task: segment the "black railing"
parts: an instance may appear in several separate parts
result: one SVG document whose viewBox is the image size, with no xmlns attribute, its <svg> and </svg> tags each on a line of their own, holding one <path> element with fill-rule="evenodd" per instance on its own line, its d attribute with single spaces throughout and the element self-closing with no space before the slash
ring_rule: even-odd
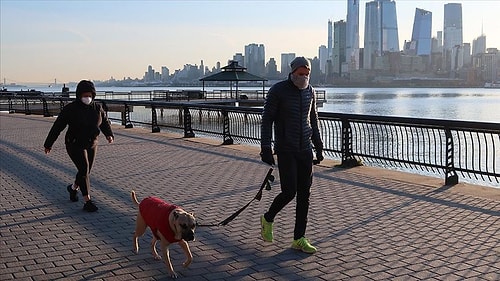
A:
<svg viewBox="0 0 500 281">
<path fill-rule="evenodd" d="M 331 113 L 319 113 L 321 133 L 323 138 L 325 155 L 330 158 L 341 160 L 341 166 L 349 167 L 365 163 L 378 166 L 443 175 L 448 186 L 458 183 L 459 177 L 496 184 L 500 183 L 500 124 L 496 123 L 457 121 L 433 119 L 410 118 Z M 224 145 L 236 142 L 258 145 L 260 140 L 261 108 L 252 108 L 205 104 L 118 100 L 100 100 L 109 111 L 108 115 L 111 120 L 117 121 L 128 128 L 138 125 L 151 128 L 153 132 L 159 132 L 161 127 L 180 132 L 186 137 L 193 137 L 197 134 L 221 138 Z M 41 114 L 51 117 L 51 112 L 57 113 L 64 104 L 72 100 L 68 98 L 3 96 L 0 100 L 0 109 L 29 114 Z"/>
</svg>

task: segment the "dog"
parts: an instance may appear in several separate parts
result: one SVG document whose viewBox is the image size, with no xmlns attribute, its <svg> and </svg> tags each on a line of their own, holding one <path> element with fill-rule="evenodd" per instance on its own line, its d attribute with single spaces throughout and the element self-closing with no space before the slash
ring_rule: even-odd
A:
<svg viewBox="0 0 500 281">
<path fill-rule="evenodd" d="M 134 251 L 137 255 L 139 249 L 138 238 L 142 236 L 149 226 L 153 234 L 153 238 L 151 242 L 151 251 L 155 260 L 161 260 L 162 258 L 158 253 L 156 249 L 156 243 L 160 239 L 161 251 L 168 270 L 172 278 L 177 278 L 177 275 L 173 268 L 170 258 L 169 251 L 169 245 L 173 243 L 178 243 L 183 250 L 186 256 L 186 261 L 182 264 L 186 268 L 192 263 L 193 257 L 187 241 L 195 241 L 194 233 L 196 226 L 196 220 L 193 213 L 188 213 L 178 206 L 168 203 L 156 197 L 149 197 L 145 198 L 139 203 L 136 196 L 135 191 L 131 191 L 132 200 L 139 208 L 136 221 L 136 227 L 133 237 Z"/>
</svg>

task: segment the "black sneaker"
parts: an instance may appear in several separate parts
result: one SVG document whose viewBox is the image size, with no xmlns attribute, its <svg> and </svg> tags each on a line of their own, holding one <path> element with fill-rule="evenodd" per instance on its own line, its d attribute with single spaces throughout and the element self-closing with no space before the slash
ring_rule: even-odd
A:
<svg viewBox="0 0 500 281">
<path fill-rule="evenodd" d="M 84 210 L 88 212 L 94 212 L 98 210 L 98 207 L 90 200 L 88 201 L 84 204 L 83 210 Z"/>
<path fill-rule="evenodd" d="M 73 190 L 72 185 L 73 184 L 71 184 L 67 186 L 67 190 L 70 194 L 70 200 L 73 202 L 77 202 L 79 200 L 77 194 L 77 190 Z"/>
</svg>

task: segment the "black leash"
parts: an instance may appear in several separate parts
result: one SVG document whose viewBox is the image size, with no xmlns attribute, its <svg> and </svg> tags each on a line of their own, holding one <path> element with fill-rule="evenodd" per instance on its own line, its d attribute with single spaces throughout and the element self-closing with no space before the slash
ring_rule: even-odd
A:
<svg viewBox="0 0 500 281">
<path fill-rule="evenodd" d="M 220 226 L 224 226 L 226 225 L 234 219 L 244 210 L 255 200 L 260 201 L 262 197 L 263 189 L 266 188 L 266 190 L 271 190 L 271 184 L 274 180 L 274 176 L 272 174 L 273 170 L 272 166 L 268 171 L 258 192 L 252 200 L 248 202 L 248 203 L 233 214 L 222 221 L 216 224 L 196 224 L 197 227 L 205 227 Z"/>
</svg>

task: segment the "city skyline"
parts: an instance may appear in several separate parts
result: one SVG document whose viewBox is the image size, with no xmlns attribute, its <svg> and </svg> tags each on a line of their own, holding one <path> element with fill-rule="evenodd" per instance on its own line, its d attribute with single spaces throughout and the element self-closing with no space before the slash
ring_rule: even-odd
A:
<svg viewBox="0 0 500 281">
<path fill-rule="evenodd" d="M 346 20 L 347 10 L 347 0 L 326 1 L 118 1 L 21 1 L 0 0 L 1 49 L 0 68 L 2 82 L 13 83 L 51 83 L 56 79 L 61 83 L 83 79 L 106 80 L 112 77 L 117 79 L 142 77 L 148 64 L 159 70 L 163 65 L 169 68 L 171 73 L 187 64 L 199 65 L 202 60 L 210 69 L 220 62 L 222 66 L 237 53 L 244 53 L 245 45 L 256 44 L 265 46 L 266 62 L 273 57 L 280 66 L 282 53 L 294 53 L 312 58 L 318 56 L 319 46 L 327 44 L 327 20 L 335 21 Z M 500 48 L 500 36 L 496 32 L 500 27 L 500 21 L 496 17 L 496 11 L 500 10 L 500 1 L 429 1 L 398 0 L 396 6 L 400 50 L 405 40 L 411 40 L 415 9 L 419 8 L 432 12 L 432 36 L 443 30 L 444 3 L 461 3 L 463 8 L 463 43 L 471 43 L 484 33 L 488 48 Z M 365 4 L 370 1 L 360 1 L 359 25 L 360 39 L 359 46 L 363 47 Z"/>
</svg>

